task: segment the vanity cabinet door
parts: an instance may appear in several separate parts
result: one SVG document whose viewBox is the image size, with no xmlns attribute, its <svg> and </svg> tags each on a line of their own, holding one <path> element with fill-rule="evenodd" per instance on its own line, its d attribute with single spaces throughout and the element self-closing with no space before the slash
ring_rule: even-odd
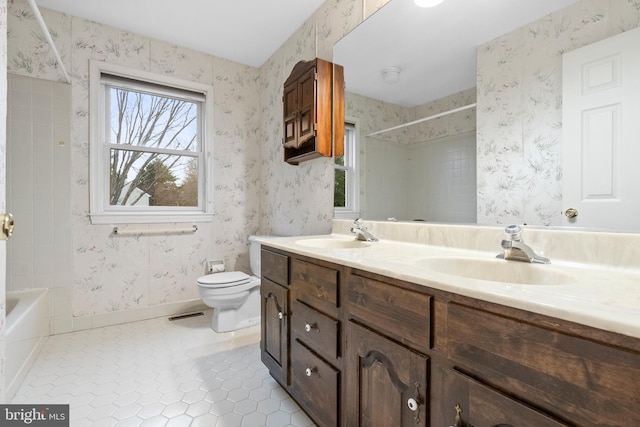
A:
<svg viewBox="0 0 640 427">
<path fill-rule="evenodd" d="M 347 377 L 346 406 L 346 425 L 351 427 L 427 426 L 429 417 L 427 388 L 428 380 L 428 357 L 411 350 L 353 322 L 349 322 L 347 328 L 347 357 L 345 371 Z"/>
<path fill-rule="evenodd" d="M 446 388 L 443 393 L 446 397 L 444 403 L 445 425 L 455 427 L 567 427 L 570 425 L 564 423 L 548 414 L 534 408 L 486 384 L 482 383 L 455 370 L 450 370 L 445 377 Z"/>
<path fill-rule="evenodd" d="M 288 367 L 289 351 L 288 342 L 289 338 L 288 311 L 288 289 L 273 282 L 266 278 L 262 278 L 261 287 L 261 358 L 264 364 L 268 367 L 271 374 L 277 381 L 284 385 L 289 385 Z"/>
</svg>

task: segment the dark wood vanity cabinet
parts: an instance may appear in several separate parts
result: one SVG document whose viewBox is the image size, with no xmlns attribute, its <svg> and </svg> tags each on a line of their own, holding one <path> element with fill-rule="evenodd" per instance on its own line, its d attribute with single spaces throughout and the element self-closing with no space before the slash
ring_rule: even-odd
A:
<svg viewBox="0 0 640 427">
<path fill-rule="evenodd" d="M 382 280 L 378 277 L 367 276 L 364 272 L 352 272 L 347 281 L 345 312 L 347 319 L 347 352 L 345 364 L 346 386 L 347 426 L 429 426 L 429 359 L 428 355 L 431 341 L 431 296 L 403 286 L 403 282 Z"/>
<path fill-rule="evenodd" d="M 289 383 L 289 293 L 288 284 L 289 256 L 262 249 L 261 256 L 262 275 L 261 282 L 261 359 L 268 368 L 272 376 L 282 385 L 286 387 Z"/>
<path fill-rule="evenodd" d="M 447 304 L 447 341 L 448 357 L 452 367 L 451 378 L 457 378 L 445 393 L 448 397 L 447 407 L 460 404 L 467 427 L 476 427 L 500 425 L 527 426 L 617 426 L 640 425 L 640 340 L 635 339 L 532 313 L 468 299 L 457 298 Z M 460 378 L 464 378 L 457 394 L 455 384 L 460 384 Z"/>
<path fill-rule="evenodd" d="M 428 357 L 383 336 L 350 320 L 347 326 L 348 346 L 345 366 L 346 380 L 346 425 L 356 427 L 381 426 L 379 427 L 393 426 L 404 427 L 429 425 L 428 394 Z"/>
<path fill-rule="evenodd" d="M 343 334 L 341 323 L 340 279 L 342 267 L 322 262 L 311 262 L 305 258 L 279 251 L 275 252 L 263 248 L 262 253 L 262 341 L 261 345 L 262 359 L 272 375 L 296 400 L 299 404 L 319 426 L 342 426 L 342 392 Z M 265 266 L 265 262 L 284 266 L 286 261 L 286 274 L 282 274 L 282 268 Z M 279 283 L 272 282 L 273 276 L 279 277 Z"/>
<path fill-rule="evenodd" d="M 331 157 L 334 139 L 341 144 L 344 133 L 344 101 L 343 88 L 339 87 L 334 91 L 334 85 L 344 85 L 342 66 L 317 58 L 310 61 L 301 61 L 296 64 L 284 84 L 283 95 L 283 132 L 284 160 L 289 163 L 295 165 L 301 162 L 322 156 Z"/>
<path fill-rule="evenodd" d="M 319 426 L 402 426 L 487 427 L 640 426 L 640 339 L 604 331 L 575 323 L 500 305 L 285 252 L 263 248 L 263 306 L 262 357 L 272 374 Z M 286 314 L 282 320 L 277 315 L 282 309 Z"/>
<path fill-rule="evenodd" d="M 309 262 L 303 259 L 293 258 L 291 268 L 291 278 L 290 282 L 292 311 L 291 318 L 291 372 L 292 380 L 291 393 L 296 397 L 298 402 L 320 425 L 337 426 L 342 421 L 340 408 L 342 373 L 342 342 L 340 297 L 340 274 L 339 267 L 328 264 L 321 264 Z"/>
<path fill-rule="evenodd" d="M 574 424 L 566 424 L 510 396 L 476 380 L 456 370 L 452 370 L 449 374 L 446 383 L 447 388 L 443 393 L 448 396 L 448 407 L 449 411 L 443 425 L 455 427 L 543 427 L 567 427 Z"/>
</svg>

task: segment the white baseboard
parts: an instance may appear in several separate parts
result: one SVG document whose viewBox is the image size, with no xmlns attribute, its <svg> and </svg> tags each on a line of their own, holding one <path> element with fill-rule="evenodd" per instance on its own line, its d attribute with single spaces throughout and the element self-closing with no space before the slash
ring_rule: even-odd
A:
<svg viewBox="0 0 640 427">
<path fill-rule="evenodd" d="M 209 308 L 199 299 L 196 299 L 123 311 L 111 312 L 94 315 L 82 316 L 75 317 L 71 316 L 58 317 L 50 319 L 50 331 L 51 335 L 91 329 L 144 320 L 161 317 L 170 316 L 205 310 Z"/>
</svg>

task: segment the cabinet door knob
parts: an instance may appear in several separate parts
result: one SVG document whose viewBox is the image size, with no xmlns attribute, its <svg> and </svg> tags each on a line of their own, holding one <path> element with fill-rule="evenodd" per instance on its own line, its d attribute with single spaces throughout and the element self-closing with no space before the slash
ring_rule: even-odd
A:
<svg viewBox="0 0 640 427">
<path fill-rule="evenodd" d="M 409 398 L 407 402 L 407 405 L 411 411 L 415 412 L 416 411 L 419 409 L 419 404 L 417 400 L 413 398 Z"/>
<path fill-rule="evenodd" d="M 284 317 L 284 315 L 282 311 L 279 311 L 278 314 L 278 319 L 282 320 Z"/>
<path fill-rule="evenodd" d="M 317 370 L 315 368 L 307 367 L 305 370 L 305 374 L 308 378 L 309 377 Z"/>
<path fill-rule="evenodd" d="M 311 332 L 312 330 L 317 328 L 317 325 L 315 324 L 305 323 L 305 327 L 304 328 L 306 332 Z"/>
</svg>

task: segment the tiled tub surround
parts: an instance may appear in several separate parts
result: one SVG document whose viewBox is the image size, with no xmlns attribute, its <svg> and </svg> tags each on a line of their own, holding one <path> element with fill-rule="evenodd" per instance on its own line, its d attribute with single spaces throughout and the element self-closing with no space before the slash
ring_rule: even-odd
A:
<svg viewBox="0 0 640 427">
<path fill-rule="evenodd" d="M 296 244 L 297 240 L 316 238 L 320 236 L 266 238 L 263 242 L 276 248 L 328 261 L 443 290 L 562 319 L 606 330 L 640 338 L 640 234 L 586 232 L 532 228 L 525 228 L 523 238 L 537 253 L 551 259 L 551 264 L 533 267 L 570 275 L 574 280 L 566 284 L 521 285 L 475 280 L 435 272 L 424 266 L 424 259 L 432 257 L 467 257 L 493 260 L 501 250 L 500 242 L 505 236 L 502 227 L 376 222 L 364 222 L 370 232 L 381 240 L 363 248 L 339 249 L 315 248 Z M 352 223 L 345 220 L 333 220 L 333 234 L 321 237 L 353 239 L 348 230 Z"/>
<path fill-rule="evenodd" d="M 452 95 L 411 108 L 400 106 L 348 92 L 345 95 L 345 117 L 357 119 L 360 136 L 359 148 L 360 180 L 360 216 L 374 220 L 382 220 L 392 217 L 402 220 L 420 218 L 427 218 L 432 221 L 462 222 L 476 222 L 476 210 L 475 135 L 476 117 L 475 108 L 450 114 L 431 120 L 368 137 L 371 133 L 396 126 L 474 103 L 476 99 L 476 88 L 471 88 Z"/>
</svg>

